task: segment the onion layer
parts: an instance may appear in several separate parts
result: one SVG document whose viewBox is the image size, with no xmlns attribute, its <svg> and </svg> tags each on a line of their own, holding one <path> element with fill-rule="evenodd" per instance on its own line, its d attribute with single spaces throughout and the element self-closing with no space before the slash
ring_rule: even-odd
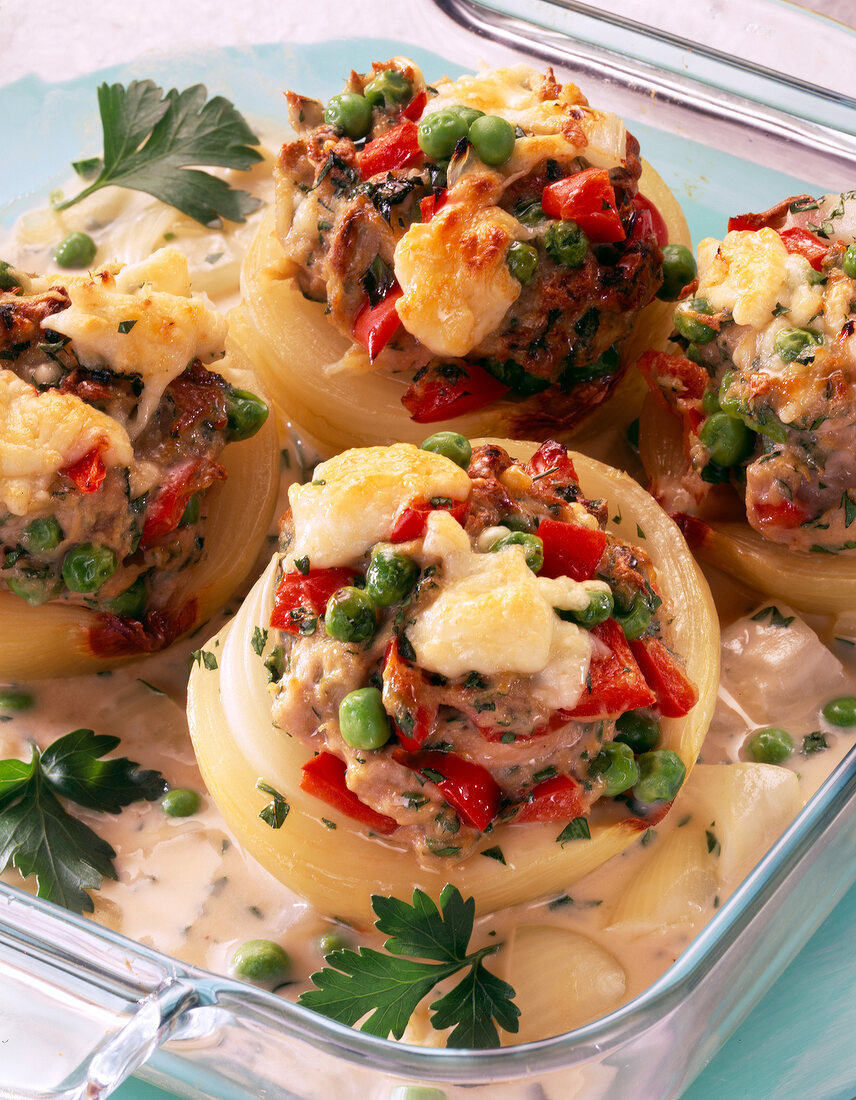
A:
<svg viewBox="0 0 856 1100">
<path fill-rule="evenodd" d="M 225 446 L 220 459 L 228 478 L 214 486 L 205 496 L 207 519 L 203 559 L 185 571 L 181 588 L 173 596 L 171 610 L 177 611 L 189 601 L 194 601 L 192 621 L 187 622 L 182 633 L 190 632 L 219 608 L 249 573 L 260 552 L 273 515 L 279 479 L 279 452 L 275 418 L 271 415 L 253 438 Z M 101 618 L 97 612 L 58 601 L 32 607 L 9 592 L 0 592 L 0 680 L 33 679 L 97 672 L 143 655 L 104 656 L 93 650 L 92 631 Z M 244 353 L 227 341 L 227 357 L 215 367 L 234 386 L 259 393 L 259 384 Z"/>
<path fill-rule="evenodd" d="M 591 839 L 557 844 L 558 824 L 509 825 L 485 838 L 485 847 L 500 843 L 506 864 L 474 855 L 460 863 L 438 859 L 436 867 L 421 868 L 410 851 L 397 847 L 393 839 L 370 837 L 358 825 L 299 789 L 301 769 L 312 751 L 273 725 L 265 667 L 252 642 L 255 628 L 267 629 L 276 579 L 275 558 L 232 622 L 205 647 L 216 655 L 218 668 L 194 667 L 189 684 L 189 724 L 200 767 L 213 798 L 241 844 L 269 870 L 324 912 L 357 922 L 371 922 L 370 895 L 378 893 L 408 897 L 415 885 L 436 896 L 447 881 L 474 898 L 481 913 L 559 892 L 625 848 L 646 825 L 637 818 L 618 821 L 607 812 L 591 816 Z M 586 495 L 608 499 L 613 520 L 609 528 L 630 542 L 643 544 L 655 566 L 663 596 L 669 607 L 670 643 L 686 660 L 688 674 L 698 687 L 699 701 L 687 717 L 662 719 L 663 745 L 677 751 L 691 771 L 705 736 L 714 707 L 719 669 L 719 629 L 711 594 L 677 527 L 636 481 L 591 459 L 574 453 L 573 459 Z M 258 815 L 270 798 L 255 789 L 259 779 L 277 789 L 291 806 L 282 828 L 272 829 Z M 493 439 L 523 461 L 533 453 L 538 444 Z M 321 818 L 336 823 L 332 831 Z"/>
<path fill-rule="evenodd" d="M 248 253 L 242 271 L 242 303 L 233 320 L 234 334 L 265 383 L 281 416 L 296 421 L 327 451 L 337 452 L 348 448 L 404 441 L 419 444 L 427 433 L 425 427 L 412 421 L 400 402 L 410 379 L 331 368 L 337 365 L 352 346 L 326 319 L 323 303 L 305 300 L 290 273 L 290 267 L 276 236 L 274 212 L 270 211 Z M 576 434 L 555 423 L 550 390 L 523 401 L 501 400 L 476 412 L 430 425 L 433 431 L 452 430 L 468 436 L 515 434 L 515 425 L 531 419 L 548 435 L 565 442 Z M 673 304 L 655 299 L 642 311 L 621 346 L 622 360 L 633 363 L 645 348 L 664 346 L 672 325 Z M 689 231 L 680 206 L 660 176 L 644 161 L 639 190 L 658 207 L 668 225 L 670 242 L 691 245 Z M 581 426 L 587 436 L 615 422 L 615 408 L 610 396 Z M 638 408 L 645 386 L 635 369 L 618 386 L 624 406 Z M 625 423 L 635 416 L 635 410 L 626 416 Z"/>
</svg>

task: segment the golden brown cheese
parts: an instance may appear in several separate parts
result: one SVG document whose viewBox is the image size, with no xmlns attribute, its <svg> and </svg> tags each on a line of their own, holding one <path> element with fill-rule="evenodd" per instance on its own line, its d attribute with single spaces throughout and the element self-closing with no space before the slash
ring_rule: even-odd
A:
<svg viewBox="0 0 856 1100">
<path fill-rule="evenodd" d="M 23 515 L 48 505 L 50 501 L 49 487 L 59 471 L 73 464 L 96 447 L 102 447 L 102 459 L 106 466 L 129 466 L 134 458 L 127 432 L 117 421 L 73 395 L 51 390 L 41 393 L 8 370 L 0 370 L 0 504 L 14 515 Z"/>
</svg>

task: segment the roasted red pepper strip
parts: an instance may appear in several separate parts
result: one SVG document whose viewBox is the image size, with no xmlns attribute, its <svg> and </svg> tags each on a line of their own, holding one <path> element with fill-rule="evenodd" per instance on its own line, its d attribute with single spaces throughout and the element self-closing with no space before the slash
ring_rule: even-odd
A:
<svg viewBox="0 0 856 1100">
<path fill-rule="evenodd" d="M 414 504 L 406 506 L 396 515 L 390 537 L 391 542 L 398 543 L 421 537 L 426 533 L 428 515 L 433 511 L 448 511 L 456 521 L 462 525 L 465 523 L 469 505 L 467 501 L 454 501 L 447 504 L 439 504 L 435 506 Z"/>
<path fill-rule="evenodd" d="M 809 514 L 796 503 L 786 500 L 782 500 L 777 503 L 770 503 L 762 501 L 756 502 L 753 507 L 754 515 L 761 527 L 781 528 L 792 529 L 798 527 L 809 518 Z"/>
<path fill-rule="evenodd" d="M 673 655 L 660 639 L 651 637 L 630 642 L 630 647 L 649 686 L 655 693 L 660 711 L 665 717 L 680 717 L 686 715 L 698 700 L 698 692 L 689 680 Z"/>
<path fill-rule="evenodd" d="M 423 90 L 414 97 L 402 112 L 402 117 L 415 122 L 419 120 L 426 105 L 427 101 L 427 92 Z"/>
<path fill-rule="evenodd" d="M 552 519 L 546 518 L 539 523 L 537 534 L 543 544 L 544 562 L 539 575 L 550 578 L 567 576 L 577 581 L 582 581 L 591 579 L 606 547 L 606 532 Z"/>
<path fill-rule="evenodd" d="M 466 367 L 456 365 L 450 368 L 448 376 L 438 372 L 430 372 L 410 385 L 400 400 L 416 423 L 429 423 L 457 417 L 476 410 L 497 400 L 507 392 L 509 388 L 476 364 L 467 364 Z"/>
<path fill-rule="evenodd" d="M 301 625 L 308 615 L 316 617 L 324 614 L 328 601 L 335 591 L 354 582 L 355 573 L 349 568 L 312 569 L 305 575 L 297 571 L 284 574 L 278 586 L 271 615 L 271 627 L 295 634 L 301 633 Z"/>
<path fill-rule="evenodd" d="M 398 125 L 367 144 L 357 157 L 362 177 L 367 179 L 378 174 L 405 167 L 420 157 L 421 153 L 418 143 L 418 128 L 413 121 L 405 117 Z"/>
<path fill-rule="evenodd" d="M 556 776 L 533 787 L 527 800 L 521 803 L 519 810 L 510 820 L 512 823 L 570 821 L 584 813 L 584 801 L 581 786 L 568 776 Z"/>
<path fill-rule="evenodd" d="M 431 731 L 437 710 L 428 706 L 420 700 L 420 692 L 424 686 L 423 675 L 420 669 L 406 661 L 401 655 L 397 637 L 393 638 L 388 645 L 382 674 L 384 707 L 392 716 L 399 742 L 409 751 L 418 751 Z"/>
<path fill-rule="evenodd" d="M 636 213 L 631 229 L 630 238 L 634 240 L 647 236 L 654 236 L 660 249 L 667 245 L 669 238 L 669 233 L 667 225 L 661 213 L 654 203 L 641 193 L 637 193 L 633 198 L 632 204 Z"/>
<path fill-rule="evenodd" d="M 398 823 L 393 818 L 378 812 L 361 801 L 347 786 L 345 781 L 346 763 L 332 753 L 322 752 L 304 765 L 300 785 L 303 791 L 320 799 L 333 808 L 369 827 L 372 831 L 388 836 L 398 828 Z"/>
<path fill-rule="evenodd" d="M 434 783 L 465 823 L 483 831 L 491 823 L 498 811 L 501 798 L 501 790 L 489 772 L 484 768 L 452 753 L 428 750 L 409 754 L 401 750 L 393 750 L 395 760 Z"/>
<path fill-rule="evenodd" d="M 448 196 L 448 191 L 445 189 L 431 193 L 420 201 L 420 211 L 423 224 L 430 222 L 434 215 L 442 208 L 446 201 Z"/>
<path fill-rule="evenodd" d="M 816 271 L 821 271 L 823 261 L 828 253 L 828 246 L 806 229 L 799 227 L 792 227 L 778 232 L 786 248 L 789 253 L 803 256 Z"/>
<path fill-rule="evenodd" d="M 217 479 L 225 479 L 227 472 L 218 464 L 206 459 L 187 459 L 168 471 L 162 484 L 147 507 L 140 545 L 145 547 L 155 540 L 175 530 L 178 526 L 190 498 Z"/>
<path fill-rule="evenodd" d="M 576 222 L 592 242 L 609 243 L 625 240 L 626 234 L 617 210 L 615 194 L 606 169 L 588 168 L 571 176 L 548 184 L 542 193 L 541 206 L 548 216 Z"/>
<path fill-rule="evenodd" d="M 616 718 L 627 711 L 654 705 L 657 701 L 655 693 L 647 683 L 619 624 L 612 618 L 592 628 L 591 633 L 606 648 L 606 652 L 594 652 L 590 662 L 586 688 L 574 709 L 566 713 L 568 718 L 602 719 Z"/>
<path fill-rule="evenodd" d="M 527 472 L 533 477 L 552 471 L 578 482 L 578 478 L 571 458 L 564 445 L 554 440 L 546 440 L 532 456 L 527 465 Z"/>
<path fill-rule="evenodd" d="M 101 486 L 106 476 L 106 469 L 102 456 L 102 446 L 96 446 L 76 462 L 60 471 L 64 475 L 70 478 L 81 492 L 88 493 L 96 492 Z"/>
<path fill-rule="evenodd" d="M 368 302 L 358 311 L 353 324 L 353 334 L 355 341 L 367 349 L 371 362 L 381 352 L 401 324 L 395 305 L 396 301 L 402 296 L 402 289 L 396 284 L 388 292 L 384 299 L 372 308 Z"/>
</svg>

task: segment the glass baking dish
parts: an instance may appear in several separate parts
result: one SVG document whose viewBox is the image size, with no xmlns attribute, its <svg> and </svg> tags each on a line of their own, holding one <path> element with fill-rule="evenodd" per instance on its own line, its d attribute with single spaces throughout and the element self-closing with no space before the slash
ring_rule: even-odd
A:
<svg viewBox="0 0 856 1100">
<path fill-rule="evenodd" d="M 493 1052 L 425 1049 L 373 1039 L 241 983 L 197 970 L 5 885 L 0 885 L 0 977 L 6 1026 L 0 1046 L 0 1099 L 106 1097 L 133 1072 L 184 1097 L 389 1100 L 406 1083 L 434 1085 L 449 1099 L 552 1100 L 677 1096 L 707 1063 L 856 879 L 856 754 L 850 754 L 786 833 L 672 967 L 642 995 L 609 1016 L 568 1035 Z M 5 183 L 7 222 L 58 181 L 66 163 L 93 144 L 95 83 L 151 76 L 168 86 L 204 81 L 252 117 L 282 126 L 281 90 L 292 87 L 324 97 L 339 89 L 343 73 L 399 51 L 412 54 L 428 74 L 502 63 L 514 56 L 573 74 L 593 103 L 622 113 L 684 206 L 695 238 L 722 230 L 729 213 L 762 208 L 790 192 L 844 188 L 856 178 L 856 103 L 841 87 L 821 88 L 781 74 L 795 71 L 800 45 L 791 27 L 821 40 L 832 31 L 813 17 L 770 0 L 740 3 L 741 18 L 766 27 L 774 14 L 787 11 L 788 35 L 773 44 L 767 65 L 753 55 L 741 61 L 635 24 L 617 2 L 595 10 L 582 3 L 537 0 L 487 5 L 461 0 L 401 3 L 384 30 L 398 37 L 308 41 L 324 20 L 342 33 L 367 27 L 330 0 L 316 4 L 297 30 L 303 42 L 154 57 L 53 87 L 29 77 L 0 91 L 7 119 L 7 154 L 16 161 L 14 197 Z M 856 43 L 856 34 L 836 28 L 839 57 Z M 39 126 L 38 153 L 30 156 L 33 119 Z M 698 41 L 716 41 L 695 25 Z"/>
</svg>

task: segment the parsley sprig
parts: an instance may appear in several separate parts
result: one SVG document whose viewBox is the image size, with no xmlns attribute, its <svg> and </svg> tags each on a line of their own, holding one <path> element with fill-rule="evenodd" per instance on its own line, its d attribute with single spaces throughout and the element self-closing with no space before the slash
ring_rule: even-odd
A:
<svg viewBox="0 0 856 1100">
<path fill-rule="evenodd" d="M 412 905 L 396 898 L 375 895 L 371 898 L 377 929 L 390 937 L 384 944 L 387 954 L 368 948 L 338 950 L 325 957 L 329 965 L 310 977 L 317 988 L 303 993 L 297 1003 L 350 1026 L 367 1017 L 360 1029 L 376 1036 L 401 1038 L 408 1022 L 421 1000 L 440 982 L 465 970 L 461 981 L 431 1005 L 431 1024 L 437 1029 L 453 1027 L 446 1044 L 451 1047 L 486 1048 L 500 1045 L 496 1024 L 509 1032 L 518 1031 L 519 1008 L 513 1003 L 514 989 L 485 968 L 483 958 L 496 952 L 502 944 L 493 944 L 468 954 L 467 949 L 472 934 L 475 909 L 474 898 L 464 899 L 456 887 L 447 884 L 439 896 L 440 909 L 424 891 L 414 889 Z"/>
<path fill-rule="evenodd" d="M 203 165 L 246 170 L 263 158 L 254 147 L 259 141 L 232 103 L 220 95 L 207 100 L 207 88 L 199 83 L 180 92 L 173 88 L 166 93 L 150 79 L 124 85 L 101 83 L 97 92 L 104 139 L 104 156 L 96 161 L 97 176 L 81 193 L 55 206 L 62 211 L 105 186 L 114 185 L 145 192 L 207 226 L 217 225 L 224 219 L 242 223 L 261 201 L 197 167 Z M 75 166 L 93 168 L 91 160 Z"/>
<path fill-rule="evenodd" d="M 90 912 L 94 907 L 87 890 L 100 888 L 103 878 L 116 878 L 113 848 L 84 823 L 67 811 L 59 796 L 91 810 L 115 813 L 136 800 L 154 801 L 164 793 L 167 785 L 158 771 L 141 770 L 135 762 L 126 758 L 100 759 L 118 746 L 120 739 L 80 728 L 56 740 L 42 752 L 34 745 L 30 762 L 13 759 L 0 760 L 0 871 L 11 863 L 23 877 L 37 876 L 38 895 L 77 912 Z"/>
</svg>

